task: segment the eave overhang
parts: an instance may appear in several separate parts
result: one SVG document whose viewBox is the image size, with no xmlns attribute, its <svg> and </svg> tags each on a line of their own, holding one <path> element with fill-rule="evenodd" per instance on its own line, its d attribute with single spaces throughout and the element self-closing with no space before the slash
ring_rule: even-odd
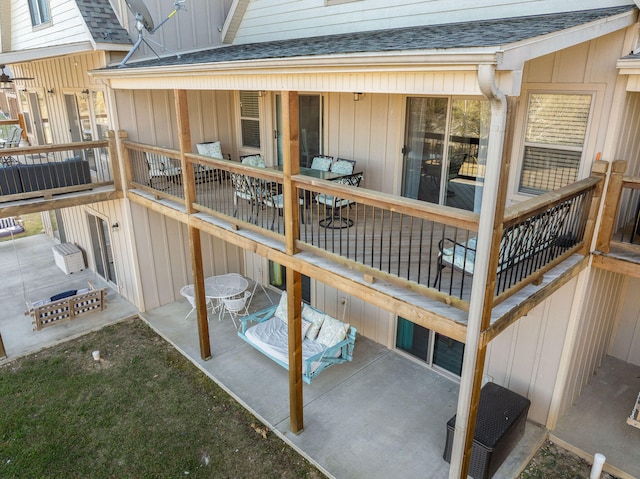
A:
<svg viewBox="0 0 640 479">
<path fill-rule="evenodd" d="M 518 94 L 520 75 L 527 61 L 591 40 L 628 27 L 636 23 L 638 12 L 636 8 L 622 13 L 554 32 L 503 45 L 479 47 L 449 48 L 317 55 L 220 61 L 184 62 L 171 61 L 164 65 L 145 66 L 132 63 L 122 68 L 110 68 L 90 72 L 91 76 L 104 80 L 114 89 L 148 89 L 153 78 L 153 89 L 228 89 L 232 83 L 245 89 L 271 89 L 272 85 L 264 84 L 264 75 L 304 75 L 341 74 L 358 76 L 397 72 L 452 72 L 477 71 L 478 65 L 487 64 L 495 65 L 497 73 L 509 74 L 511 86 L 499 85 L 512 94 Z M 353 84 L 355 91 L 367 91 L 365 80 Z M 251 76 L 262 76 L 262 80 L 250 81 Z M 301 83 L 294 87 L 300 91 L 304 90 Z M 236 77 L 236 82 L 228 82 L 229 77 Z"/>
<path fill-rule="evenodd" d="M 80 42 L 46 47 L 2 53 L 0 55 L 0 63 L 5 64 L 20 63 L 74 54 L 85 53 L 95 51 L 114 51 L 125 52 L 130 49 L 130 45 L 105 43 L 96 43 L 88 40 Z"/>
</svg>

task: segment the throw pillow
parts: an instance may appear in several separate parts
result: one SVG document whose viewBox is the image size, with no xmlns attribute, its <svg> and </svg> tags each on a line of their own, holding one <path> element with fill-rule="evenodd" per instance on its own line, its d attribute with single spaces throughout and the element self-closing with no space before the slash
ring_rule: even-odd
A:
<svg viewBox="0 0 640 479">
<path fill-rule="evenodd" d="M 210 157 L 218 159 L 223 159 L 222 149 L 220 141 L 216 141 L 214 142 L 210 142 L 197 144 L 197 149 L 199 154 Z"/>
<path fill-rule="evenodd" d="M 287 292 L 283 291 L 280 301 L 274 315 L 281 320 L 286 324 L 288 324 L 287 303 Z"/>
<path fill-rule="evenodd" d="M 312 323 L 303 319 L 302 320 L 302 337 L 301 335 L 303 342 L 308 330 Z"/>
<path fill-rule="evenodd" d="M 325 318 L 326 314 L 322 312 L 316 310 L 312 308 L 305 303 L 303 306 L 302 315 L 303 319 L 311 323 L 309 328 L 306 333 L 306 337 L 312 340 L 315 340 L 319 332 Z"/>
<path fill-rule="evenodd" d="M 69 297 L 73 296 L 77 294 L 77 290 L 70 290 L 55 295 L 51 297 L 50 298 L 51 303 L 52 302 Z"/>
<path fill-rule="evenodd" d="M 319 333 L 316 340 L 327 347 L 333 346 L 346 338 L 346 335 L 349 328 L 349 324 L 338 320 L 330 316 L 326 315 Z"/>
</svg>

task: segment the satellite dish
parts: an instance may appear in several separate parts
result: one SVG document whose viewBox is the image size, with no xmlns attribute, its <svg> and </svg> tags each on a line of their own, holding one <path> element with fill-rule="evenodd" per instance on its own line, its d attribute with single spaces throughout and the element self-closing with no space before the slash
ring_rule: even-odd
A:
<svg viewBox="0 0 640 479">
<path fill-rule="evenodd" d="M 0 83 L 6 84 L 11 83 L 15 80 L 32 80 L 35 78 L 31 77 L 12 77 L 5 73 L 5 71 L 6 65 L 0 65 L 0 71 L 1 69 L 0 78 Z"/>
<path fill-rule="evenodd" d="M 154 33 L 154 23 L 152 18 L 146 6 L 142 0 L 126 0 L 127 7 L 135 14 L 136 21 L 140 21 L 145 29 L 151 33 Z"/>
<path fill-rule="evenodd" d="M 138 31 L 138 38 L 129 52 L 124 59 L 120 62 L 119 67 L 125 67 L 126 63 L 143 42 L 147 45 L 152 52 L 159 58 L 159 56 L 143 36 L 143 30 L 146 30 L 148 33 L 153 34 L 172 17 L 180 10 L 184 8 L 185 0 L 174 0 L 174 10 L 159 24 L 155 27 L 153 19 L 143 0 L 125 0 L 128 7 L 134 15 L 136 21 L 135 26 Z M 167 50 L 164 46 L 150 39 L 148 40 Z M 174 52 L 171 52 L 179 58 L 181 56 Z"/>
</svg>

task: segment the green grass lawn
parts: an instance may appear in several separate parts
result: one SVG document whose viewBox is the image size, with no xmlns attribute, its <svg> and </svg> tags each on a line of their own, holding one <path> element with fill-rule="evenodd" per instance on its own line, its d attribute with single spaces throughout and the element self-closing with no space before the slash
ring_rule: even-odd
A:
<svg viewBox="0 0 640 479">
<path fill-rule="evenodd" d="M 203 373 L 151 330 L 142 320 L 137 319 L 120 323 L 27 357 L 0 366 L 0 478 L 172 478 L 185 477 L 208 478 L 319 478 L 323 475 L 258 421 Z M 93 350 L 100 350 L 101 361 L 93 361 Z"/>
</svg>

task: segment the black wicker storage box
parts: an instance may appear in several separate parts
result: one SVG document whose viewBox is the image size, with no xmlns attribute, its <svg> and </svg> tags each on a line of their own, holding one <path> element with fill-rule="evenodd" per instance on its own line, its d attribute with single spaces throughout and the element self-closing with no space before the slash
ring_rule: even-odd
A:
<svg viewBox="0 0 640 479">
<path fill-rule="evenodd" d="M 530 400 L 494 383 L 488 383 L 482 388 L 481 392 L 469 470 L 469 475 L 475 479 L 487 479 L 491 477 L 509 454 L 514 446 L 524 433 L 526 420 L 530 404 Z M 447 432 L 444 459 L 450 463 L 456 415 L 447 422 Z"/>
</svg>

